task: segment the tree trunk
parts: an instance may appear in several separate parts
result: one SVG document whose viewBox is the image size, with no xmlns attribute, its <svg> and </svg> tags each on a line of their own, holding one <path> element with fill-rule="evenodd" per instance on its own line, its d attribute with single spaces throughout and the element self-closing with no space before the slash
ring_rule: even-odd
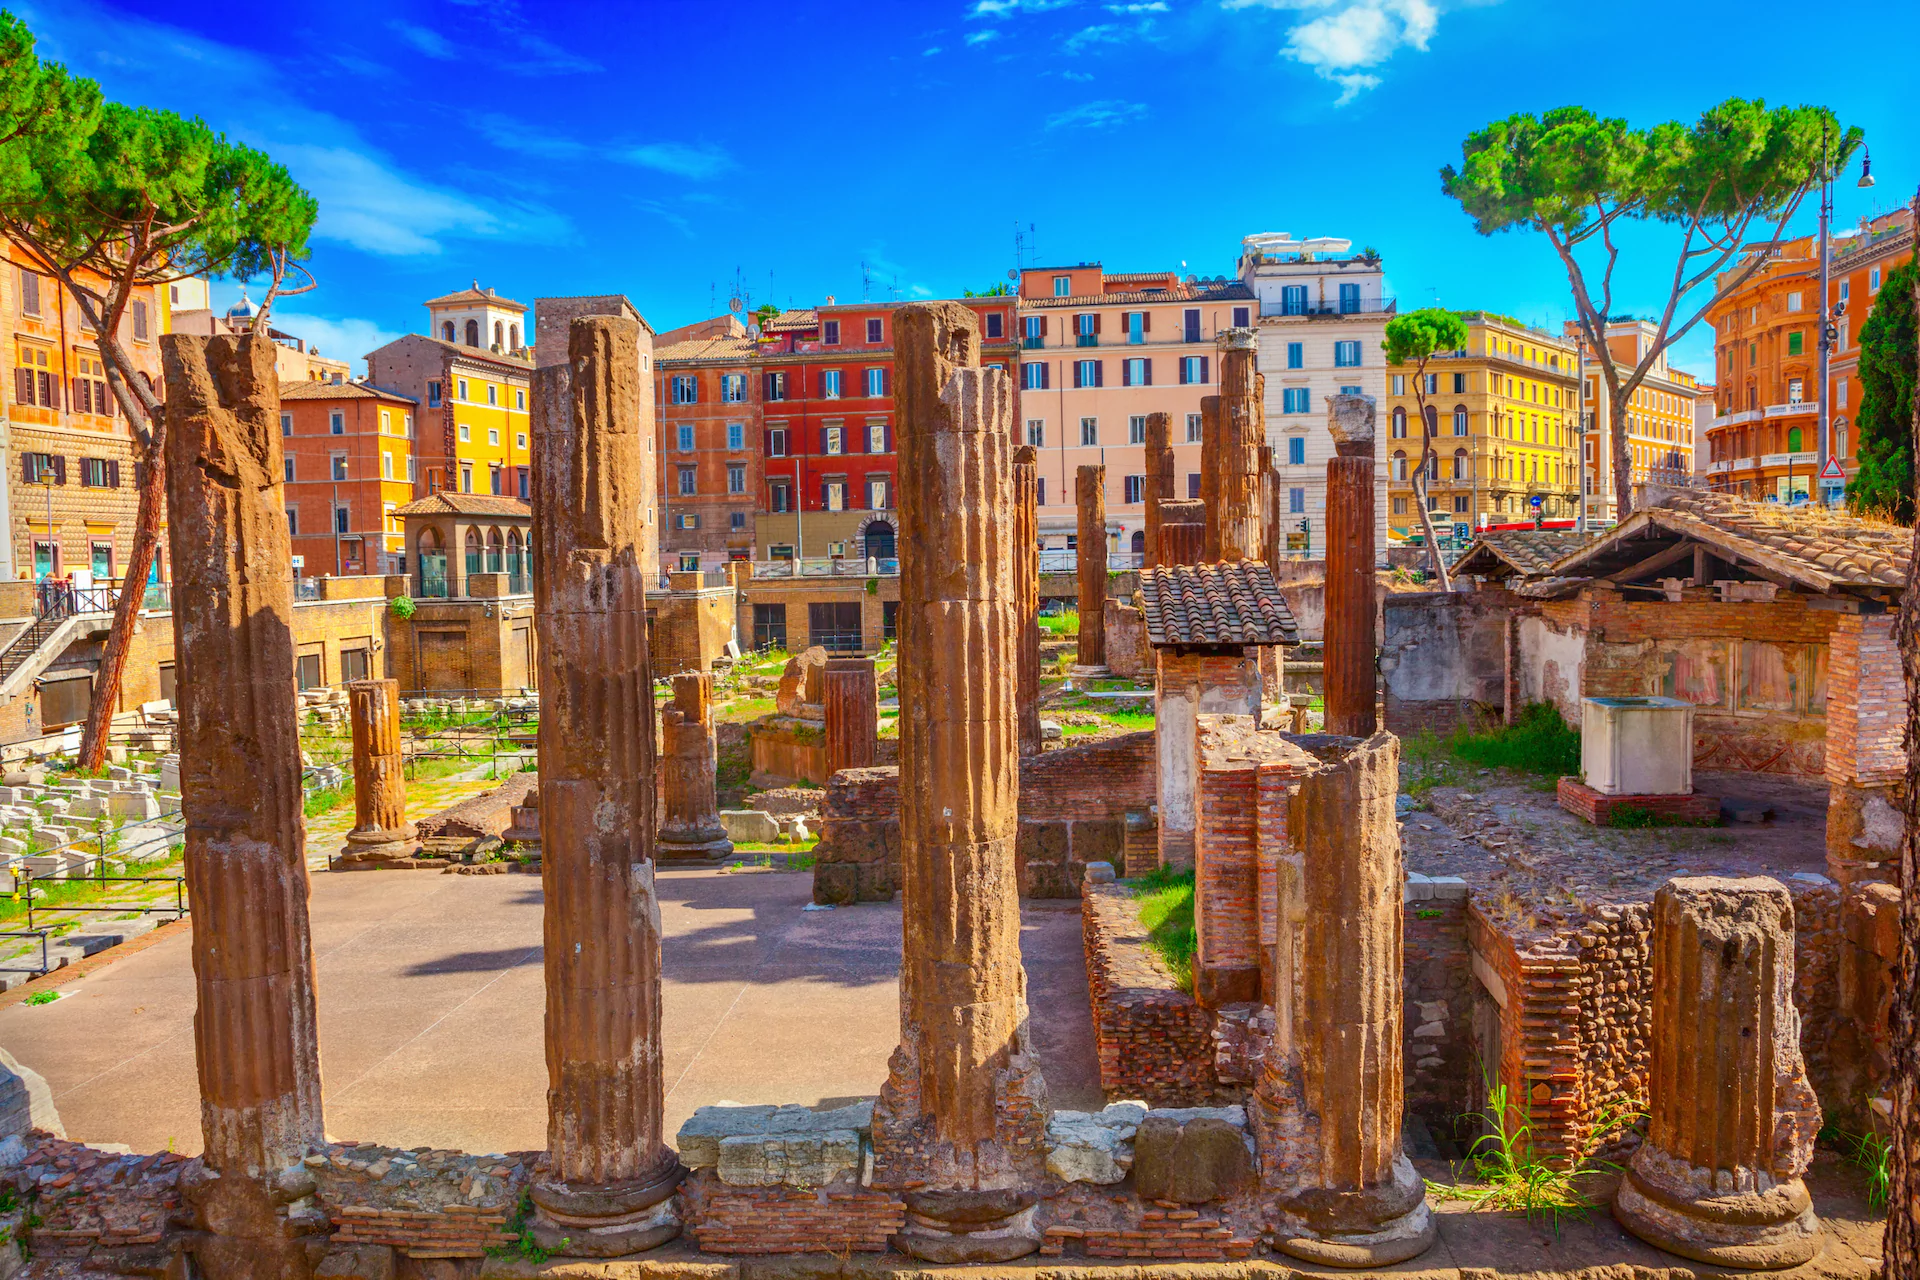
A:
<svg viewBox="0 0 1920 1280">
<path fill-rule="evenodd" d="M 1616 523 L 1624 522 L 1633 512 L 1630 445 L 1627 436 L 1627 401 L 1616 389 L 1610 392 L 1609 409 L 1611 428 L 1610 436 L 1616 504 Z"/>
<path fill-rule="evenodd" d="M 112 625 L 94 684 L 91 704 L 82 739 L 79 762 L 83 770 L 97 771 L 104 766 L 113 715 L 116 711 L 123 675 L 145 590 L 146 580 L 155 556 L 164 503 L 164 471 L 160 455 L 161 429 L 156 425 L 153 444 L 146 448 L 139 472 L 139 489 L 136 521 Z"/>
<path fill-rule="evenodd" d="M 1450 575 L 1437 545 L 1434 525 L 1431 518 L 1427 495 L 1429 456 L 1436 456 L 1430 446 L 1422 456 L 1415 483 L 1415 494 L 1430 557 L 1440 582 L 1442 591 L 1452 591 Z"/>
<path fill-rule="evenodd" d="M 1889 1206 L 1883 1250 L 1885 1280 L 1920 1280 L 1920 939 L 1920 588 L 1911 569 L 1897 627 L 1907 696 L 1905 742 L 1908 758 L 1906 785 L 1906 825 L 1901 848 L 1901 953 L 1891 1015 L 1891 1068 L 1889 1086 L 1893 1108 L 1889 1138 L 1891 1166 Z M 1920 399 L 1916 399 L 1914 418 L 1916 475 L 1920 475 Z M 1920 525 L 1914 531 L 1914 552 L 1920 555 Z M 1916 286 L 1916 303 L 1920 305 L 1920 286 Z"/>
</svg>

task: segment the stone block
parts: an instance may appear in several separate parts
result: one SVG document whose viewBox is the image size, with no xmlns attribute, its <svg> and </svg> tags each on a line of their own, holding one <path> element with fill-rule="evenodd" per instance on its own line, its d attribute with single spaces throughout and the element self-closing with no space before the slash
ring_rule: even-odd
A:
<svg viewBox="0 0 1920 1280">
<path fill-rule="evenodd" d="M 1117 878 L 1114 864 L 1105 860 L 1086 863 L 1083 883 L 1098 884 L 1113 883 Z"/>
<path fill-rule="evenodd" d="M 718 1143 L 717 1173 L 723 1183 L 738 1186 L 818 1186 L 858 1174 L 861 1165 L 862 1141 L 860 1133 L 851 1128 L 821 1130 L 798 1133 L 747 1134 L 724 1137 Z"/>
<path fill-rule="evenodd" d="M 0 781 L 9 787 L 30 786 L 38 787 L 44 785 L 47 771 L 42 766 L 31 766 L 25 768 L 9 770 L 0 776 Z"/>
<path fill-rule="evenodd" d="M 1149 1112 L 1134 1136 L 1134 1182 L 1141 1199 L 1196 1204 L 1225 1198 L 1249 1186 L 1253 1173 L 1252 1157 L 1245 1128 L 1244 1110 L 1237 1108 L 1171 1109 Z"/>
<path fill-rule="evenodd" d="M 67 828 L 55 826 L 42 826 L 34 831 L 31 836 L 31 845 L 34 850 L 50 851 L 71 843 L 75 837 L 73 832 Z"/>
<path fill-rule="evenodd" d="M 397 1270 L 395 1251 L 392 1247 L 383 1245 L 358 1244 L 331 1247 L 314 1270 L 315 1280 L 396 1280 Z"/>
<path fill-rule="evenodd" d="M 1126 831 L 1125 818 L 1083 820 L 1073 823 L 1071 830 L 1071 855 L 1074 861 L 1083 863 L 1099 860 L 1113 862 L 1123 855 Z"/>
<path fill-rule="evenodd" d="M 821 1112 L 797 1104 L 699 1107 L 681 1127 L 676 1140 L 682 1163 L 690 1168 L 717 1167 L 721 1160 L 721 1144 L 726 1138 L 800 1138 L 848 1129 L 863 1134 L 871 1130 L 873 1103 L 868 1101 Z"/>
<path fill-rule="evenodd" d="M 771 815 L 755 809 L 721 810 L 718 816 L 728 838 L 736 843 L 773 843 L 779 833 L 779 824 Z"/>
<path fill-rule="evenodd" d="M 113 817 L 143 821 L 158 818 L 160 814 L 160 805 L 155 797 L 144 792 L 120 792 L 112 796 L 107 802 L 109 812 Z"/>
<path fill-rule="evenodd" d="M 1062 1181 L 1109 1185 L 1121 1181 L 1134 1162 L 1133 1137 L 1149 1110 L 1143 1102 L 1115 1102 L 1098 1113 L 1059 1111 L 1049 1117 L 1047 1170 Z"/>
<path fill-rule="evenodd" d="M 860 864 L 819 862 L 814 866 L 813 901 L 818 904 L 831 905 L 850 905 L 859 900 Z"/>
</svg>

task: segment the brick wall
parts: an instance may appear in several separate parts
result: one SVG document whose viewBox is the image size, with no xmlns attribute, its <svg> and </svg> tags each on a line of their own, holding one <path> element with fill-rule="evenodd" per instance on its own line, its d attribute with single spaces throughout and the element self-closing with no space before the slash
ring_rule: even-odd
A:
<svg viewBox="0 0 1920 1280">
<path fill-rule="evenodd" d="M 1380 659 L 1387 730 L 1403 735 L 1423 729 L 1445 734 L 1463 725 L 1474 730 L 1504 717 L 1507 678 L 1506 651 L 1507 619 L 1520 602 L 1505 591 L 1485 590 L 1468 593 L 1412 593 L 1387 595 L 1383 601 L 1384 635 Z"/>
<path fill-rule="evenodd" d="M 649 634 L 650 657 L 656 677 L 691 671 L 709 671 L 729 640 L 734 638 L 736 622 L 736 591 L 731 587 L 699 588 L 689 591 L 680 590 L 677 583 L 674 593 L 653 598 L 654 616 Z"/>
<path fill-rule="evenodd" d="M 1471 1028 L 1475 1000 L 1467 930 L 1467 897 L 1414 899 L 1411 894 L 1405 905 L 1403 927 L 1403 986 L 1405 999 L 1403 1053 L 1406 1107 L 1427 1121 L 1435 1133 L 1444 1135 L 1458 1117 L 1474 1110 L 1473 1075 L 1476 1065 Z"/>
<path fill-rule="evenodd" d="M 1145 934 L 1130 890 L 1122 885 L 1091 886 L 1083 896 L 1083 940 L 1102 1090 L 1109 1099 L 1139 1099 L 1158 1106 L 1206 1105 L 1214 1101 L 1212 1015 L 1177 984 L 1144 947 Z"/>
<path fill-rule="evenodd" d="M 789 1186 L 745 1187 L 723 1184 L 709 1167 L 692 1172 L 681 1187 L 686 1228 L 703 1252 L 758 1255 L 764 1254 L 885 1252 L 890 1236 L 905 1226 L 905 1204 L 891 1194 L 862 1187 L 845 1179 L 820 1188 Z"/>
<path fill-rule="evenodd" d="M 1235 762 L 1220 768 L 1203 763 L 1199 777 L 1198 816 L 1195 845 L 1195 889 L 1196 953 L 1194 961 L 1195 995 L 1207 1008 L 1259 999 L 1261 985 L 1260 900 L 1255 848 L 1267 845 L 1259 826 L 1259 771 L 1257 762 Z"/>
</svg>

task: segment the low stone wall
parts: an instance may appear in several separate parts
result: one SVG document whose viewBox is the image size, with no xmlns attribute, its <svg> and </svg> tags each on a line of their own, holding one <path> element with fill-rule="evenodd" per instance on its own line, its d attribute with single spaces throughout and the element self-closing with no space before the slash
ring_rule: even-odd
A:
<svg viewBox="0 0 1920 1280">
<path fill-rule="evenodd" d="M 424 853 L 439 857 L 467 857 L 497 846 L 503 833 L 512 825 L 513 808 L 527 804 L 527 797 L 538 788 L 537 773 L 524 772 L 513 775 L 499 787 L 469 798 L 419 821 L 416 825 Z"/>
<path fill-rule="evenodd" d="M 841 770 L 828 783 L 822 812 L 820 841 L 815 849 L 813 900 L 818 903 L 888 902 L 900 886 L 900 821 L 899 776 L 897 765 Z"/>
<path fill-rule="evenodd" d="M 1467 885 L 1458 881 L 1435 881 L 1416 873 L 1407 877 L 1403 932 L 1403 971 L 1404 977 L 1403 1052 L 1406 1105 L 1438 1134 L 1475 1106 L 1472 1085 L 1475 1062 L 1471 1032 L 1474 995 L 1467 927 Z"/>
<path fill-rule="evenodd" d="M 1213 1016 L 1179 985 L 1145 947 L 1145 933 L 1131 892 L 1126 886 L 1090 885 L 1083 895 L 1083 940 L 1102 1090 L 1108 1098 L 1141 1100 L 1163 1106 L 1204 1106 L 1215 1099 Z"/>
<path fill-rule="evenodd" d="M 750 780 L 755 786 L 771 787 L 802 780 L 825 786 L 829 780 L 824 721 L 773 715 L 750 726 Z"/>
<path fill-rule="evenodd" d="M 905 1224 L 905 1204 L 893 1195 L 860 1186 L 857 1181 L 844 1178 L 820 1187 L 785 1185 L 742 1187 L 725 1185 L 712 1169 L 696 1169 L 683 1184 L 686 1230 L 704 1252 L 751 1255 L 815 1253 L 885 1252 L 889 1237 Z"/>
</svg>

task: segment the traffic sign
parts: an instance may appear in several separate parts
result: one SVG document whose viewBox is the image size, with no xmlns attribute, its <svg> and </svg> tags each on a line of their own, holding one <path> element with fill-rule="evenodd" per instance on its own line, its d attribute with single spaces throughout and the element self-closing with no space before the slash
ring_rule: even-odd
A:
<svg viewBox="0 0 1920 1280">
<path fill-rule="evenodd" d="M 1535 508 L 1539 508 L 1543 506 L 1543 495 L 1536 494 L 1530 496 L 1529 501 L 1530 505 Z"/>
<path fill-rule="evenodd" d="M 1830 457 L 1819 473 L 1819 478 L 1824 481 L 1829 480 L 1843 481 L 1845 477 L 1844 470 L 1836 457 Z"/>
</svg>

